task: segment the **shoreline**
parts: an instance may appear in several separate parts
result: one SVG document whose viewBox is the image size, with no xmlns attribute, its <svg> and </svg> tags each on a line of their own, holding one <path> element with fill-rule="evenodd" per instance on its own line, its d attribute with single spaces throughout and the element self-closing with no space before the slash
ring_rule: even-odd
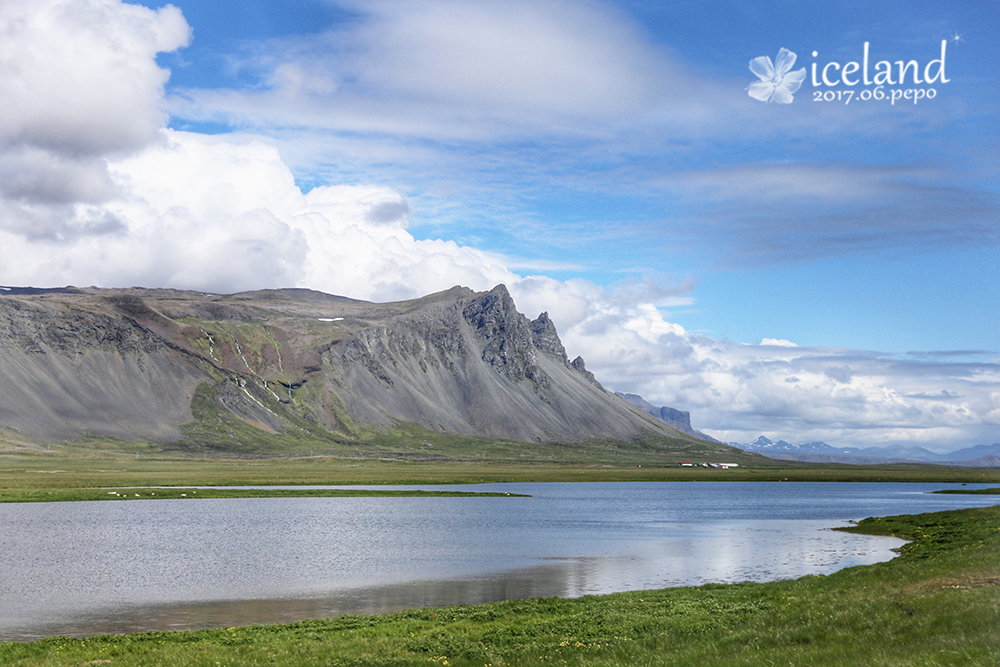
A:
<svg viewBox="0 0 1000 667">
<path fill-rule="evenodd" d="M 761 584 L 717 584 L 566 599 L 544 598 L 466 606 L 416 609 L 375 616 L 346 615 L 331 620 L 198 631 L 95 636 L 84 639 L 51 638 L 39 642 L 0 642 L 0 663 L 11 666 L 100 664 L 157 665 L 267 664 L 412 665 L 422 664 L 477 665 L 490 664 L 527 665 L 595 662 L 608 665 L 663 664 L 760 664 L 770 662 L 805 664 L 939 664 L 943 652 L 950 656 L 947 664 L 992 665 L 1000 639 L 1000 505 L 991 507 L 866 519 L 844 531 L 895 536 L 910 540 L 891 561 L 840 570 L 828 576 L 813 576 Z"/>
<path fill-rule="evenodd" d="M 637 544 L 624 551 L 602 556 L 587 555 L 569 558 L 542 559 L 525 566 L 479 572 L 455 577 L 399 581 L 329 590 L 311 595 L 236 599 L 214 599 L 118 605 L 129 613 L 111 612 L 112 606 L 77 615 L 73 621 L 0 627 L 0 641 L 31 642 L 58 636 L 84 638 L 104 634 L 120 635 L 153 632 L 210 630 L 235 625 L 273 625 L 314 620 L 331 620 L 347 615 L 383 616 L 408 610 L 502 603 L 548 597 L 571 600 L 591 596 L 638 593 L 649 591 L 747 583 L 762 584 L 793 580 L 803 576 L 828 576 L 847 568 L 887 562 L 897 557 L 899 545 L 825 543 L 824 553 L 829 561 L 831 549 L 839 549 L 833 566 L 814 562 L 808 571 L 774 577 L 732 574 L 714 579 L 710 572 L 718 572 L 717 564 L 707 563 L 701 576 L 666 577 L 662 584 L 646 587 L 604 581 L 595 589 L 593 581 L 581 588 L 567 588 L 567 583 L 580 577 L 577 567 L 610 569 L 623 559 L 630 560 L 654 543 Z M 774 531 L 774 524 L 796 524 L 794 533 L 815 539 L 823 534 L 857 526 L 857 521 L 816 519 L 803 520 L 772 519 L 754 529 L 769 540 L 788 541 L 788 537 Z M 739 521 L 717 526 L 724 533 L 745 522 Z M 720 538 L 718 534 L 696 538 L 702 542 Z M 671 540 L 674 548 L 684 550 L 683 542 Z M 744 573 L 760 568 L 744 568 Z"/>
</svg>

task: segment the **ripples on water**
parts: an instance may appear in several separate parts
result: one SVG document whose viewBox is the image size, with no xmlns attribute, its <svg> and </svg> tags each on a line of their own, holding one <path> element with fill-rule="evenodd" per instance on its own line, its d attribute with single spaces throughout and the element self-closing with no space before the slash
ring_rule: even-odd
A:
<svg viewBox="0 0 1000 667">
<path fill-rule="evenodd" d="M 832 532 L 831 527 L 864 517 L 996 504 L 990 497 L 926 495 L 927 491 L 950 485 L 804 483 L 604 483 L 483 485 L 447 488 L 528 493 L 532 498 L 331 498 L 173 500 L 0 504 L 0 545 L 6 565 L 0 585 L 0 639 L 28 639 L 55 634 L 87 634 L 280 622 L 350 613 L 375 613 L 407 608 L 546 596 L 575 596 L 710 582 L 765 581 L 832 572 L 845 567 L 887 560 L 901 540 Z"/>
</svg>

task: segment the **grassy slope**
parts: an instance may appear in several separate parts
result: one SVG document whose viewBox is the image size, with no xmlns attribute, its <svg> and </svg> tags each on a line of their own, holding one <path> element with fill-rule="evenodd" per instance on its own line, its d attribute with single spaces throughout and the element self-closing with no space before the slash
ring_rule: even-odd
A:
<svg viewBox="0 0 1000 667">
<path fill-rule="evenodd" d="M 476 437 L 431 431 L 412 423 L 397 421 L 387 431 L 354 422 L 340 404 L 331 406 L 339 426 L 332 431 L 296 413 L 297 407 L 282 404 L 269 394 L 258 391 L 256 399 L 275 415 L 280 415 L 285 427 L 281 433 L 269 433 L 248 423 L 219 406 L 214 388 L 206 384 L 199 387 L 191 403 L 194 421 L 183 427 L 184 438 L 177 444 L 155 446 L 162 451 L 204 456 L 243 457 L 292 456 L 316 453 L 337 456 L 433 460 L 611 463 L 629 462 L 651 464 L 677 463 L 681 461 L 730 461 L 743 464 L 778 465 L 766 458 L 683 435 L 672 437 L 650 433 L 629 441 L 601 440 L 570 443 L 528 443 L 499 438 Z M 319 390 L 316 384 L 304 386 L 298 394 L 306 395 Z M 321 399 L 314 396 L 302 404 L 317 403 Z"/>
<path fill-rule="evenodd" d="M 994 666 L 1000 654 L 1000 506 L 988 508 L 866 520 L 856 528 L 860 532 L 897 535 L 912 540 L 892 562 L 843 570 L 833 575 L 764 584 L 716 585 L 610 595 L 569 600 L 545 599 L 402 612 L 383 616 L 347 616 L 332 620 L 182 633 L 155 633 L 0 644 L 0 663 L 11 667 L 81 665 L 210 667 L 253 665 L 447 665 L 452 666 L 533 665 L 933 665 Z"/>
</svg>

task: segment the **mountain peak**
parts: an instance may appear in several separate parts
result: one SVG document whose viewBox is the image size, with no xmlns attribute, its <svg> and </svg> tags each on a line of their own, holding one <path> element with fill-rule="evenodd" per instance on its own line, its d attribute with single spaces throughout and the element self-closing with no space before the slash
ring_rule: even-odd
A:
<svg viewBox="0 0 1000 667">
<path fill-rule="evenodd" d="M 119 289 L 5 290 L 0 293 L 0 394 L 9 398 L 0 408 L 0 429 L 12 429 L 37 442 L 72 440 L 88 434 L 129 439 L 141 438 L 196 450 L 244 451 L 246 441 L 287 433 L 326 439 L 353 439 L 403 423 L 438 432 L 532 442 L 576 442 L 595 439 L 627 440 L 649 433 L 687 443 L 695 439 L 648 417 L 602 389 L 579 357 L 569 364 L 553 323 L 546 312 L 531 322 L 518 311 L 505 285 L 478 293 L 459 287 L 410 301 L 372 303 L 305 290 L 269 290 L 226 295 L 163 289 Z"/>
<path fill-rule="evenodd" d="M 499 372 L 515 382 L 527 378 L 540 387 L 548 386 L 548 377 L 538 366 L 530 323 L 525 316 L 519 313 L 505 286 L 500 284 L 488 292 L 469 301 L 462 311 L 465 320 L 473 329 L 475 336 L 485 343 L 482 353 L 482 359 Z"/>
<path fill-rule="evenodd" d="M 567 357 L 565 349 L 559 337 L 554 324 L 550 318 L 547 312 L 542 312 L 536 319 L 530 322 L 529 326 L 534 347 L 538 350 L 555 356 L 565 363 L 569 363 Z"/>
</svg>

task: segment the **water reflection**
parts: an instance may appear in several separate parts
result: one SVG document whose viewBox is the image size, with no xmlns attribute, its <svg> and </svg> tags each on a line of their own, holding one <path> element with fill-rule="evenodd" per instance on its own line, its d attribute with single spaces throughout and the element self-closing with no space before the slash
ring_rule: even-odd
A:
<svg viewBox="0 0 1000 667">
<path fill-rule="evenodd" d="M 712 530 L 684 526 L 674 538 L 642 545 L 612 557 L 551 557 L 536 566 L 466 578 L 415 581 L 343 589 L 301 598 L 207 600 L 199 602 L 147 604 L 117 604 L 87 613 L 54 607 L 46 618 L 18 627 L 7 627 L 0 636 L 6 639 L 29 640 L 57 634 L 82 636 L 90 634 L 203 628 L 286 622 L 351 614 L 383 613 L 412 608 L 555 596 L 568 597 L 713 582 L 762 581 L 828 572 L 848 566 L 887 560 L 902 540 L 834 533 L 827 522 L 799 522 L 776 521 L 722 526 Z"/>
<path fill-rule="evenodd" d="M 930 496 L 914 493 L 915 485 L 827 485 L 658 484 L 516 485 L 533 498 L 324 498 L 28 504 L 0 506 L 0 551 L 6 559 L 0 582 L 0 639 L 29 639 L 56 634 L 78 635 L 280 622 L 419 607 L 548 596 L 566 597 L 711 582 L 764 581 L 832 572 L 844 567 L 889 559 L 899 539 L 836 533 L 829 528 L 842 522 L 823 517 L 847 518 L 995 503 L 983 496 Z"/>
</svg>

